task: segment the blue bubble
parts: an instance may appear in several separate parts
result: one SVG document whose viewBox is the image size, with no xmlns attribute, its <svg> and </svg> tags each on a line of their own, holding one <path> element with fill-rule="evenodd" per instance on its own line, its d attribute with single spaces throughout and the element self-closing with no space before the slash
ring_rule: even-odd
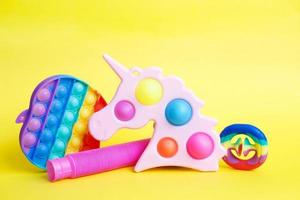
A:
<svg viewBox="0 0 300 200">
<path fill-rule="evenodd" d="M 74 89 L 73 88 L 74 92 L 74 93 L 79 94 L 83 93 L 85 88 L 84 86 L 85 85 L 79 82 L 76 82 L 73 87 Z"/>
<path fill-rule="evenodd" d="M 75 118 L 74 114 L 70 111 L 66 111 L 64 115 L 64 122 L 69 124 L 70 123 L 74 123 L 72 122 L 76 119 Z"/>
<path fill-rule="evenodd" d="M 56 116 L 52 114 L 51 113 L 48 117 L 47 122 L 47 127 L 51 127 L 56 125 L 58 122 L 58 120 Z"/>
<path fill-rule="evenodd" d="M 66 96 L 68 92 L 66 87 L 64 85 L 60 85 L 60 87 L 59 85 L 56 93 L 56 96 L 60 98 Z"/>
<path fill-rule="evenodd" d="M 40 139 L 41 142 L 48 142 L 52 141 L 53 135 L 53 134 L 50 129 L 44 129 L 41 134 Z"/>
<path fill-rule="evenodd" d="M 193 111 L 191 105 L 186 100 L 182 99 L 175 99 L 168 103 L 168 104 L 165 110 L 165 116 L 168 122 L 173 125 L 177 126 L 181 126 L 184 125 L 189 122 L 192 117 L 193 113 Z"/>
<path fill-rule="evenodd" d="M 80 102 L 79 101 L 76 97 L 72 96 L 71 96 L 69 100 L 69 106 L 72 108 L 76 108 L 80 106 Z"/>
<path fill-rule="evenodd" d="M 36 153 L 38 157 L 42 158 L 46 157 L 48 153 L 48 149 L 46 145 L 43 144 L 39 144 L 39 145 L 36 150 Z"/>
<path fill-rule="evenodd" d="M 53 147 L 53 151 L 60 152 L 65 150 L 65 145 L 63 141 L 59 139 L 57 140 L 56 140 Z"/>
<path fill-rule="evenodd" d="M 57 134 L 58 136 L 66 140 L 68 139 L 70 135 L 70 131 L 68 127 L 63 125 L 58 129 Z"/>
<path fill-rule="evenodd" d="M 63 105 L 62 102 L 58 101 L 59 100 L 54 100 L 52 103 L 52 111 L 54 112 L 58 112 L 62 109 Z"/>
<path fill-rule="evenodd" d="M 55 154 L 56 153 L 52 153 L 49 157 L 48 159 L 51 160 L 55 159 L 60 158 L 60 156 Z"/>
</svg>

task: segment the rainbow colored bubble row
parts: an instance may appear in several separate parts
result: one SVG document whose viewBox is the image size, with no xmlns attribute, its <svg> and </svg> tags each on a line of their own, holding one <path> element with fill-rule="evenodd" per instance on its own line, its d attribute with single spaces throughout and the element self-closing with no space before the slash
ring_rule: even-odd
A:
<svg viewBox="0 0 300 200">
<path fill-rule="evenodd" d="M 17 123 L 24 123 L 20 133 L 20 142 L 23 152 L 30 161 L 35 165 L 44 169 L 48 160 L 62 157 L 66 154 L 77 152 L 82 150 L 98 148 L 100 143 L 92 138 L 88 131 L 88 118 L 96 111 L 100 109 L 96 107 L 100 104 L 101 108 L 105 106 L 105 102 L 98 92 L 82 81 L 70 76 L 58 75 L 59 76 L 50 77 L 39 84 L 33 92 L 29 109 L 21 113 L 17 119 Z"/>
</svg>

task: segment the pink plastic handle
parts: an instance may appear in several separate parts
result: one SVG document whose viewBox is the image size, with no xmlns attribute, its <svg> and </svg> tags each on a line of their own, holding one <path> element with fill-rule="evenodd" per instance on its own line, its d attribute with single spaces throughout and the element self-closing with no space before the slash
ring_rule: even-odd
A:
<svg viewBox="0 0 300 200">
<path fill-rule="evenodd" d="M 47 161 L 47 165 L 48 179 L 53 182 L 61 179 L 70 178 L 75 178 L 89 175 L 111 170 L 135 165 L 138 160 L 142 154 L 148 144 L 149 138 L 144 140 L 136 141 L 97 149 L 71 154 L 68 155 L 63 158 L 56 159 Z"/>
</svg>

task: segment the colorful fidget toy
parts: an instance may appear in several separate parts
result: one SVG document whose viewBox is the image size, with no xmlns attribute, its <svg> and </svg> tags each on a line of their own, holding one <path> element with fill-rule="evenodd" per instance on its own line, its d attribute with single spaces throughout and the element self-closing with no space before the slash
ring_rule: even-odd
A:
<svg viewBox="0 0 300 200">
<path fill-rule="evenodd" d="M 124 167 L 135 165 L 147 146 L 149 139 L 147 139 L 102 148 L 71 154 L 59 159 L 49 160 L 47 163 L 47 167 L 48 177 L 50 181 L 55 181 L 67 178 L 76 178 L 121 168 Z M 227 156 L 222 157 L 226 163 L 235 168 L 245 170 L 253 169 L 260 166 L 266 159 L 267 149 L 267 141 L 263 133 L 255 127 L 251 125 L 239 124 L 234 124 L 224 129 L 221 138 L 225 147 L 228 147 L 227 152 Z M 265 145 L 261 145 L 254 142 L 258 140 Z M 264 155 L 257 156 L 263 152 Z M 256 138 L 252 141 L 249 141 L 253 138 Z"/>
<path fill-rule="evenodd" d="M 88 131 L 88 120 L 92 113 L 98 111 L 106 105 L 105 101 L 96 90 L 93 89 L 83 82 L 73 77 L 64 75 L 57 75 L 49 78 L 43 81 L 37 86 L 32 95 L 29 109 L 22 112 L 17 118 L 16 123 L 24 123 L 21 129 L 20 136 L 20 144 L 23 152 L 31 163 L 45 170 L 47 160 L 62 157 L 66 154 L 99 147 L 99 142 L 92 138 Z"/>
<path fill-rule="evenodd" d="M 151 120 L 155 120 L 154 134 L 135 167 L 135 171 L 140 171 L 161 166 L 181 166 L 203 171 L 214 171 L 219 168 L 218 161 L 225 155 L 225 151 L 220 142 L 220 138 L 213 129 L 216 123 L 213 119 L 204 116 L 198 112 L 203 104 L 191 91 L 185 88 L 183 82 L 177 77 L 167 77 L 163 76 L 159 68 L 146 68 L 148 69 L 133 68 L 129 70 L 105 54 L 104 58 L 106 61 L 122 80 L 117 92 L 110 104 L 101 110 L 93 114 L 89 122 L 89 128 L 91 133 L 96 139 L 103 140 L 109 139 L 119 128 L 139 128 L 144 126 Z"/>
<path fill-rule="evenodd" d="M 227 150 L 227 155 L 223 159 L 226 163 L 234 168 L 244 170 L 249 170 L 254 169 L 258 167 L 264 163 L 267 157 L 268 151 L 268 143 L 267 139 L 261 130 L 251 125 L 245 124 L 234 124 L 225 128 L 221 133 L 220 138 L 221 136 L 221 141 L 224 146 Z"/>
</svg>

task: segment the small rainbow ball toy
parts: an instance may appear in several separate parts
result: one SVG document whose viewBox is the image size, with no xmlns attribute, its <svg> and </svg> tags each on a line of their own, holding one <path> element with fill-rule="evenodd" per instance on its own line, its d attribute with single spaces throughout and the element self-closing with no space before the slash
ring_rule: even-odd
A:
<svg viewBox="0 0 300 200">
<path fill-rule="evenodd" d="M 234 124 L 227 127 L 222 131 L 220 136 L 221 138 L 221 142 L 227 150 L 227 154 L 222 158 L 227 164 L 236 169 L 243 170 L 251 170 L 257 168 L 263 164 L 266 160 L 268 153 L 268 142 L 263 132 L 256 127 L 251 125 L 245 124 Z"/>
</svg>

